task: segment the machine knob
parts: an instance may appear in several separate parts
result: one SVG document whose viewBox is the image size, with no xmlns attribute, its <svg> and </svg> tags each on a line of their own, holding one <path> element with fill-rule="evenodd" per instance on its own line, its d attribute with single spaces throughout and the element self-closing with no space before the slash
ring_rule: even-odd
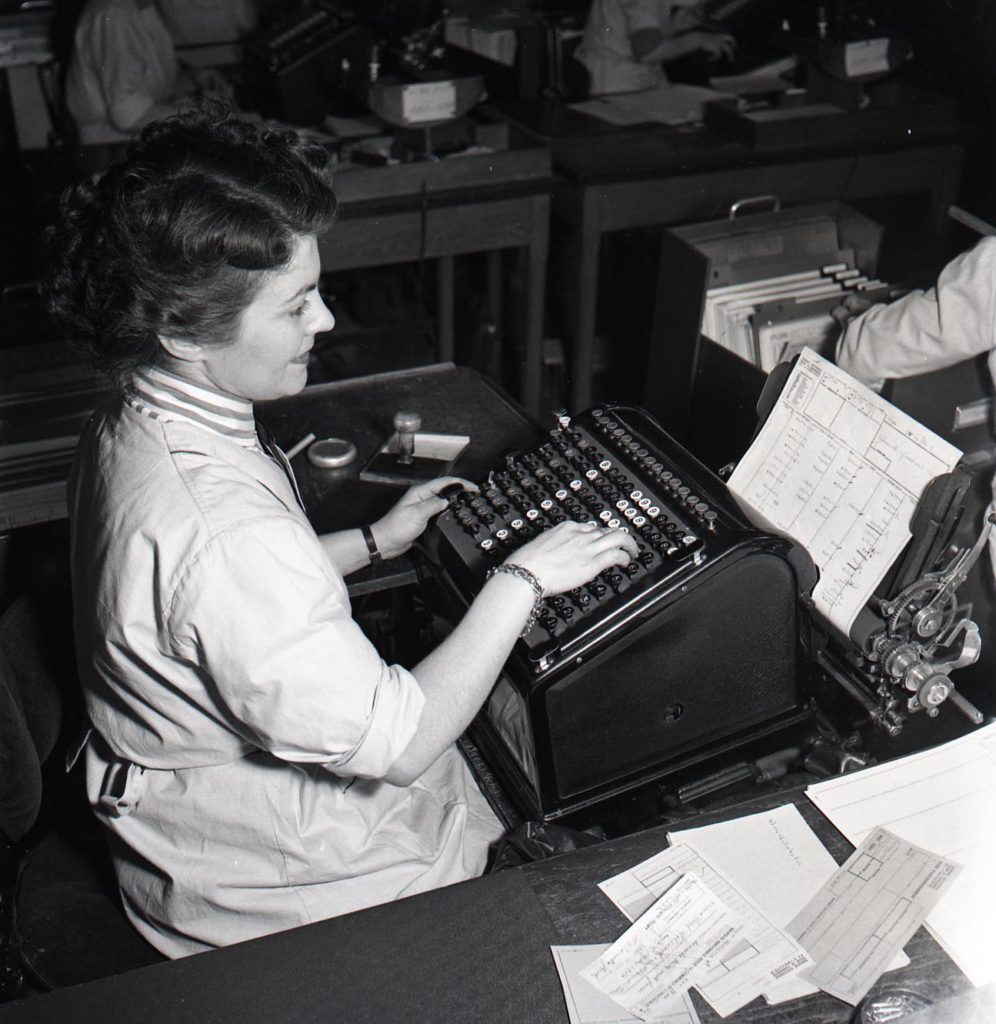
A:
<svg viewBox="0 0 996 1024">
<path fill-rule="evenodd" d="M 914 630 L 918 636 L 925 639 L 934 636 L 943 625 L 944 617 L 940 610 L 928 606 L 920 610 L 913 618 Z"/>
<path fill-rule="evenodd" d="M 950 679 L 945 674 L 935 674 L 923 682 L 917 691 L 917 697 L 921 705 L 928 709 L 935 708 L 946 700 L 951 691 Z"/>
<path fill-rule="evenodd" d="M 397 434 L 397 458 L 399 463 L 407 465 L 413 463 L 414 443 L 414 435 L 421 427 L 421 417 L 417 413 L 405 411 L 398 411 L 394 417 L 393 424 Z"/>
<path fill-rule="evenodd" d="M 890 653 L 885 659 L 883 667 L 888 675 L 897 680 L 902 680 L 911 669 L 921 661 L 920 656 L 917 650 L 911 645 L 906 644 L 900 646 Z"/>
</svg>

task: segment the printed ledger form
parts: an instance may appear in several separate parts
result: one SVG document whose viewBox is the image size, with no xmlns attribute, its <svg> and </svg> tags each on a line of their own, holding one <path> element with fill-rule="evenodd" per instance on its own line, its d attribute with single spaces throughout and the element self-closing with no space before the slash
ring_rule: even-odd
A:
<svg viewBox="0 0 996 1024">
<path fill-rule="evenodd" d="M 769 417 L 729 479 L 729 489 L 758 515 L 771 530 L 791 537 L 806 548 L 821 574 L 813 595 L 816 610 L 846 636 L 855 618 L 911 537 L 909 525 L 925 486 L 934 478 L 952 470 L 961 456 L 961 452 L 809 349 L 803 350 Z"/>
<path fill-rule="evenodd" d="M 915 754 L 810 786 L 806 795 L 854 845 L 859 843 L 878 825 L 921 848 L 961 864 L 963 869 L 945 898 L 928 916 L 925 923 L 941 946 L 977 987 L 996 982 L 996 944 L 993 931 L 996 919 L 996 723 L 991 723 L 958 739 Z"/>
</svg>

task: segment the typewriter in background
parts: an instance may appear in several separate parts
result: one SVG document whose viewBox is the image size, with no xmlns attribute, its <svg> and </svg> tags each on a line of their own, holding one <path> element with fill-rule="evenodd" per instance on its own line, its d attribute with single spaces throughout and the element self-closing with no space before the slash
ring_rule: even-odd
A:
<svg viewBox="0 0 996 1024">
<path fill-rule="evenodd" d="M 441 14 L 434 18 L 434 5 L 425 3 L 407 5 L 388 0 L 361 4 L 344 2 L 308 2 L 261 31 L 250 47 L 257 85 L 254 105 L 265 115 L 302 126 L 320 127 L 327 117 L 356 118 L 372 114 L 397 134 L 409 151 L 423 158 L 436 147 L 484 96 L 484 83 L 480 75 L 456 74 L 444 63 L 443 26 Z"/>
</svg>

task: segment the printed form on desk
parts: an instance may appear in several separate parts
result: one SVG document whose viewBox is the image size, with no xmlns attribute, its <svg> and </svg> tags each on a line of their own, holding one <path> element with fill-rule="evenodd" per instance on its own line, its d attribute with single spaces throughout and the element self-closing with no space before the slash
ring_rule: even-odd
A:
<svg viewBox="0 0 996 1024">
<path fill-rule="evenodd" d="M 799 944 L 773 924 L 754 901 L 703 857 L 690 841 L 664 850 L 633 868 L 602 882 L 599 886 L 628 919 L 640 924 L 683 879 L 695 876 L 741 923 L 737 940 L 720 960 L 691 982 L 719 1015 L 727 1016 L 809 963 L 810 959 Z"/>
<path fill-rule="evenodd" d="M 587 945 L 553 946 L 551 950 L 565 996 L 570 1024 L 635 1024 L 640 1018 L 624 1010 L 620 1005 L 589 982 L 581 973 L 610 948 L 608 943 Z M 700 1024 L 700 1020 L 687 990 L 659 1004 L 648 1020 L 649 1024 Z"/>
<path fill-rule="evenodd" d="M 774 531 L 791 537 L 806 548 L 821 574 L 813 595 L 816 610 L 846 636 L 855 618 L 911 537 L 909 525 L 922 493 L 930 480 L 954 469 L 962 453 L 816 353 L 805 348 L 799 358 L 766 422 L 729 479 L 728 488 Z"/>
<path fill-rule="evenodd" d="M 822 782 L 808 788 L 807 796 L 855 846 L 879 825 L 932 854 L 944 856 L 961 865 L 962 871 L 943 900 L 927 915 L 926 924 L 935 938 L 976 987 L 996 982 L 996 793 L 996 723 L 990 723 L 960 738 L 896 760 Z"/>
<path fill-rule="evenodd" d="M 936 913 L 964 873 L 961 863 L 924 849 L 882 827 L 871 828 L 856 852 L 840 868 L 792 803 L 768 811 L 669 834 L 671 846 L 598 885 L 632 924 L 611 946 L 551 947 L 573 1024 L 623 1024 L 634 1019 L 671 1024 L 697 1024 L 688 989 L 694 986 L 720 1016 L 725 1018 L 761 994 L 771 1004 L 808 995 L 820 989 L 855 1005 L 884 972 L 910 963 L 900 950 L 928 913 Z"/>
<path fill-rule="evenodd" d="M 838 866 L 792 804 L 668 836 L 672 846 L 598 885 L 632 924 L 612 946 L 551 947 L 573 1024 L 623 1024 L 634 1019 L 671 1024 L 697 1024 L 687 989 L 694 986 L 720 1016 L 727 1017 L 762 994 L 770 1005 L 823 990 L 855 1006 L 885 971 L 910 963 L 900 949 L 963 871 L 960 864 L 920 848 L 883 828 L 874 828 L 843 866 Z M 716 862 L 723 863 L 743 887 L 719 871 Z"/>
<path fill-rule="evenodd" d="M 685 874 L 678 879 L 631 927 L 580 974 L 632 1014 L 645 1021 L 653 1020 L 673 1005 L 674 999 L 705 979 L 735 967 L 741 955 L 741 942 L 747 923 L 695 874 Z"/>
<path fill-rule="evenodd" d="M 910 938 L 961 870 L 960 865 L 921 849 L 878 826 L 868 834 L 854 853 L 788 926 L 788 932 L 800 940 L 816 963 L 802 972 L 828 993 L 855 1006 L 869 991 L 895 955 Z"/>
<path fill-rule="evenodd" d="M 835 860 L 804 819 L 796 806 L 790 803 L 764 812 L 667 833 L 672 845 L 690 842 L 703 857 L 742 891 L 749 894 L 760 910 L 776 928 L 785 929 L 838 870 Z M 766 1001 L 772 1005 L 818 992 L 818 987 L 801 976 L 805 972 L 795 972 L 765 986 L 763 992 Z M 909 958 L 901 951 L 888 966 L 889 971 L 907 966 Z"/>
</svg>

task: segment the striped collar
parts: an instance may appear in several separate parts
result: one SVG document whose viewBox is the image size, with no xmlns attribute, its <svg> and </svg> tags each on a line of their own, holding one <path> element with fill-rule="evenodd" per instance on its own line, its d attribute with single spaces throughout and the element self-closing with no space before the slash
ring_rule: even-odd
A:
<svg viewBox="0 0 996 1024">
<path fill-rule="evenodd" d="M 126 402 L 134 409 L 144 415 L 160 420 L 188 422 L 230 438 L 246 447 L 258 447 L 252 402 L 202 384 L 197 384 L 156 366 L 137 371 L 125 395 Z"/>
</svg>

